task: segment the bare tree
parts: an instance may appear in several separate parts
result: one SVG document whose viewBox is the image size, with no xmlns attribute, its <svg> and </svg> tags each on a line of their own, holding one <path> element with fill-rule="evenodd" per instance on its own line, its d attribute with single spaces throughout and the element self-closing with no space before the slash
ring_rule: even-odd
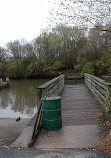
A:
<svg viewBox="0 0 111 158">
<path fill-rule="evenodd" d="M 106 31 L 111 32 L 111 28 L 106 27 L 109 22 L 110 24 L 111 18 L 111 1 L 109 0 L 57 0 L 55 3 L 55 9 L 53 9 L 52 8 L 51 13 L 53 16 L 57 21 L 63 23 L 67 23 L 68 25 L 79 26 L 79 28 L 90 28 L 94 27 L 102 31 Z M 98 22 L 102 24 L 101 27 L 97 25 Z"/>
<path fill-rule="evenodd" d="M 7 51 L 14 56 L 12 57 L 14 58 L 21 58 L 21 45 L 19 40 L 14 40 L 16 41 L 7 43 Z"/>
</svg>

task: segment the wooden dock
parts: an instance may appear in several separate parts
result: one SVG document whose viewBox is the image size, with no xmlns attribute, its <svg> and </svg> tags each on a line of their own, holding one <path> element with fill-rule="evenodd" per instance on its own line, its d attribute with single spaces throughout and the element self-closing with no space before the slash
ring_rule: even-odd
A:
<svg viewBox="0 0 111 158">
<path fill-rule="evenodd" d="M 61 75 L 57 77 L 38 87 L 37 88 L 38 107 L 38 111 L 32 135 L 31 140 L 28 145 L 28 147 L 32 147 L 33 145 L 38 148 L 81 148 L 96 147 L 101 144 L 100 143 L 100 127 L 98 124 L 99 115 L 98 112 L 98 107 L 97 103 L 94 98 L 95 97 L 97 101 L 98 99 L 98 104 L 102 106 L 106 111 L 110 110 L 111 106 L 111 83 L 107 83 L 103 80 L 95 76 L 86 73 L 84 74 L 78 78 L 77 75 L 72 75 L 72 82 L 74 84 L 64 84 L 67 83 L 67 77 L 70 78 L 66 75 Z M 62 100 L 61 98 L 62 104 L 62 125 L 63 123 L 62 129 L 59 130 L 54 132 L 49 132 L 43 129 L 43 125 L 42 108 L 41 98 L 45 96 L 54 96 L 61 95 L 61 91 L 62 93 Z M 84 83 L 86 84 L 75 84 L 75 78 L 78 79 L 83 79 L 83 75 L 84 77 Z"/>
<path fill-rule="evenodd" d="M 57 131 L 47 131 L 42 128 L 42 129 L 34 145 L 35 148 L 49 148 L 47 149 L 54 148 L 81 148 L 98 147 L 100 144 L 99 132 L 98 117 L 98 107 L 96 102 L 94 98 L 88 89 L 84 84 L 75 84 L 71 85 L 66 85 L 62 94 L 62 120 L 63 125 L 62 129 L 61 129 Z"/>
<path fill-rule="evenodd" d="M 10 87 L 10 84 L 6 82 L 2 82 L 1 84 L 0 82 L 0 89 L 4 89 L 5 88 Z"/>
<path fill-rule="evenodd" d="M 0 89 L 4 89 L 5 88 L 10 87 L 9 78 L 7 76 L 6 81 L 7 82 L 3 82 L 2 79 L 1 77 L 0 79 Z"/>
<path fill-rule="evenodd" d="M 111 83 L 107 83 L 103 80 L 95 76 L 88 74 L 84 74 L 84 83 L 86 84 L 73 84 L 76 83 L 70 84 L 65 84 L 65 75 L 61 75 L 57 77 L 38 87 L 37 88 L 37 99 L 38 111 L 36 117 L 36 119 L 33 119 L 28 125 L 21 135 L 12 145 L 14 147 L 33 147 L 39 149 L 60 149 L 83 148 L 96 148 L 100 146 L 101 142 L 101 136 L 102 138 L 100 125 L 98 123 L 99 116 L 99 112 L 98 107 L 101 106 L 106 110 L 110 109 L 111 107 Z M 46 96 L 58 96 L 56 95 L 61 95 L 61 99 L 62 121 L 62 128 L 56 131 L 47 131 L 43 128 L 43 124 L 42 105 L 41 98 Z"/>
<path fill-rule="evenodd" d="M 37 88 L 37 98 L 38 111 L 35 119 L 32 120 L 26 128 L 21 135 L 12 145 L 14 147 L 32 147 L 40 149 L 57 149 L 86 148 L 96 148 L 100 146 L 101 142 L 101 136 L 102 138 L 100 125 L 98 123 L 99 116 L 98 105 L 107 110 L 111 108 L 111 83 L 107 83 L 103 80 L 95 76 L 88 74 L 84 74 L 84 83 L 86 84 L 73 84 L 76 83 L 70 84 L 65 84 L 65 75 L 61 75 L 57 77 L 38 87 Z M 62 121 L 62 128 L 56 131 L 47 131 L 43 128 L 43 124 L 42 105 L 41 98 L 46 96 L 58 96 L 56 95 L 61 95 L 61 99 Z M 98 102 L 96 101 L 98 98 Z"/>
<path fill-rule="evenodd" d="M 72 85 L 65 85 L 65 88 L 62 95 L 62 115 L 63 125 L 67 126 L 84 125 L 90 125 L 97 124 L 98 120 L 98 107 L 96 102 L 94 98 L 91 93 L 85 85 L 86 84 L 78 84 L 74 85 L 74 84 Z"/>
</svg>

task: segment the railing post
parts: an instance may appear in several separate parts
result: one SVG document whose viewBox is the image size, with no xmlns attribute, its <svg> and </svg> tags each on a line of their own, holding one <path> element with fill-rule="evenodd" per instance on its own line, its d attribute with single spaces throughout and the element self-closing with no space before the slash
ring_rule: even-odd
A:
<svg viewBox="0 0 111 158">
<path fill-rule="evenodd" d="M 111 85 L 108 85 L 107 94 L 108 92 L 107 99 L 106 112 L 108 112 L 110 110 L 111 106 Z"/>
<path fill-rule="evenodd" d="M 65 83 L 65 76 L 64 74 L 62 81 L 63 79 L 62 83 L 63 81 L 62 89 L 64 89 Z"/>
<path fill-rule="evenodd" d="M 76 84 L 76 78 L 74 76 L 74 84 Z"/>
<path fill-rule="evenodd" d="M 9 77 L 6 77 L 6 82 L 9 83 Z"/>
<path fill-rule="evenodd" d="M 37 88 L 37 109 L 41 101 L 42 93 L 42 89 Z"/>
<path fill-rule="evenodd" d="M 2 78 L 0 78 L 0 83 L 2 83 Z"/>
</svg>

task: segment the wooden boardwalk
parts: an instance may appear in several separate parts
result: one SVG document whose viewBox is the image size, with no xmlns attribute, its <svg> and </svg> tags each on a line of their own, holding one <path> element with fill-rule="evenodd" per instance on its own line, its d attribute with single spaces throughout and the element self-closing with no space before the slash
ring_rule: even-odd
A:
<svg viewBox="0 0 111 158">
<path fill-rule="evenodd" d="M 98 107 L 96 102 L 91 93 L 84 84 L 78 84 L 74 85 L 66 85 L 62 95 L 62 115 L 63 125 L 67 126 L 82 125 L 88 125 L 97 124 L 98 118 Z"/>
<path fill-rule="evenodd" d="M 43 129 L 41 131 L 34 145 L 35 148 L 81 148 L 96 147 L 100 145 L 100 141 L 99 134 L 100 131 L 98 123 L 98 107 L 96 102 L 94 98 L 88 89 L 84 84 L 77 84 L 73 85 L 65 85 L 65 87 L 62 96 L 62 117 L 63 125 L 62 129 L 61 129 L 57 131 L 47 131 Z"/>
</svg>

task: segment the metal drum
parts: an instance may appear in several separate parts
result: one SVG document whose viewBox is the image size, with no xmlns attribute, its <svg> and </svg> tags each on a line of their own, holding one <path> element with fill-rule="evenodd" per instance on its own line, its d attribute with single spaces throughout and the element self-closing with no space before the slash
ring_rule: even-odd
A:
<svg viewBox="0 0 111 158">
<path fill-rule="evenodd" d="M 49 131 L 55 131 L 61 128 L 62 126 L 61 111 L 61 97 L 59 96 L 56 96 L 52 97 L 45 97 L 42 99 L 42 103 L 43 117 L 43 124 L 45 129 Z"/>
</svg>

